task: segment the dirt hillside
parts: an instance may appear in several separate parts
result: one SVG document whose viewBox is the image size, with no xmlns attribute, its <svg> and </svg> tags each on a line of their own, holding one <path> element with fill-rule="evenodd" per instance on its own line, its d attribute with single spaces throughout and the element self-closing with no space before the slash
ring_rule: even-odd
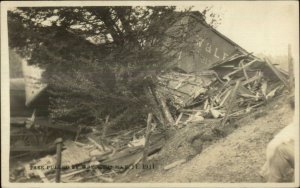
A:
<svg viewBox="0 0 300 188">
<path fill-rule="evenodd" d="M 135 177 L 131 176 L 129 182 L 229 182 L 265 182 L 259 175 L 259 171 L 265 160 L 265 151 L 267 144 L 273 137 L 278 132 L 292 121 L 293 115 L 293 111 L 290 106 L 283 97 L 282 98 L 263 107 L 257 112 L 242 119 L 237 122 L 239 127 L 231 134 L 224 138 L 220 139 L 204 150 L 198 155 L 189 161 L 168 171 L 160 170 L 155 170 L 151 173 L 141 176 L 136 175 Z"/>
</svg>

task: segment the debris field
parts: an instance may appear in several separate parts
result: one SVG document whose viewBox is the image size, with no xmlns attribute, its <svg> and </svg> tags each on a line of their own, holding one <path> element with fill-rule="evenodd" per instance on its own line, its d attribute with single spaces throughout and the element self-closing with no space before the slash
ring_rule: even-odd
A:
<svg viewBox="0 0 300 188">
<path fill-rule="evenodd" d="M 284 90 L 290 90 L 289 77 L 288 73 L 275 66 L 267 59 L 262 60 L 250 54 L 232 56 L 213 64 L 206 70 L 194 73 L 187 73 L 181 70 L 171 70 L 156 76 L 156 86 L 149 89 L 149 97 L 152 98 L 154 108 L 153 113 L 148 114 L 147 124 L 142 128 L 110 133 L 106 130 L 110 123 L 108 115 L 103 130 L 93 129 L 87 132 L 78 130 L 75 137 L 63 141 L 61 157 L 58 161 L 58 154 L 51 154 L 43 155 L 25 162 L 19 162 L 10 174 L 11 181 L 22 182 L 36 181 L 41 182 L 55 182 L 59 171 L 61 182 L 85 182 L 89 181 L 106 182 L 114 182 L 119 176 L 123 176 L 141 165 L 149 163 L 161 151 L 168 139 L 164 132 L 169 129 L 177 131 L 195 124 L 200 127 L 208 121 L 214 121 L 218 130 L 222 130 L 232 121 L 237 120 L 256 110 L 277 96 L 282 95 Z M 163 170 L 168 170 L 188 161 L 184 158 L 163 166 Z M 59 160 L 61 165 L 57 166 Z"/>
</svg>

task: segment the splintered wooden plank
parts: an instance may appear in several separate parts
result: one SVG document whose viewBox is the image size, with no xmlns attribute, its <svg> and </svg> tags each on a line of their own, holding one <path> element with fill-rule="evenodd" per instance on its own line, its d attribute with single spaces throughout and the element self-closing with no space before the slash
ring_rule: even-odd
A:
<svg viewBox="0 0 300 188">
<path fill-rule="evenodd" d="M 241 85 L 243 86 L 250 83 L 262 78 L 262 76 L 263 75 L 259 74 L 257 75 L 256 75 L 252 77 L 251 78 L 246 80 L 247 81 L 242 82 Z"/>
<path fill-rule="evenodd" d="M 223 105 L 227 100 L 231 92 L 231 89 L 225 91 L 228 92 L 226 94 L 222 99 L 221 103 L 220 101 L 220 106 L 224 106 Z"/>
<path fill-rule="evenodd" d="M 165 166 L 164 165 L 164 170 L 168 170 L 175 167 L 180 165 L 186 162 L 186 159 L 183 159 L 179 160 Z"/>
<path fill-rule="evenodd" d="M 177 126 L 181 119 L 183 114 L 183 112 L 181 112 L 176 121 L 175 124 Z"/>
<path fill-rule="evenodd" d="M 256 62 L 257 62 L 257 59 L 255 59 L 253 60 L 242 67 L 237 69 L 238 70 L 235 70 L 231 72 L 224 76 L 223 75 L 223 79 L 224 79 L 234 74 L 235 74 L 240 71 L 245 70 L 243 69 L 247 68 Z"/>
<path fill-rule="evenodd" d="M 154 93 L 153 93 L 155 97 L 159 103 L 159 104 L 161 107 L 161 109 L 165 117 L 169 124 L 170 125 L 174 125 L 175 123 L 175 122 L 172 116 L 166 103 L 166 100 L 164 96 L 160 94 L 157 90 L 154 90 Z"/>
<path fill-rule="evenodd" d="M 233 107 L 233 102 L 236 97 L 236 93 L 240 85 L 240 81 L 237 81 L 235 86 L 232 91 L 231 94 L 228 105 L 228 107 L 227 107 L 225 116 L 222 121 L 221 126 L 222 127 L 224 127 L 227 121 L 229 114 L 230 114 Z"/>
<path fill-rule="evenodd" d="M 93 139 L 89 137 L 86 138 L 95 145 L 99 150 L 104 151 L 105 151 L 105 147 L 104 146 L 99 144 Z"/>
<path fill-rule="evenodd" d="M 274 73 L 282 82 L 288 89 L 289 87 L 289 86 L 288 82 L 276 67 L 266 58 L 265 59 L 265 60 L 267 64 Z"/>
<path fill-rule="evenodd" d="M 247 71 L 244 64 L 244 59 L 240 61 L 240 66 L 242 67 L 244 75 L 247 81 L 249 79 L 249 75 L 248 77 Z"/>
<path fill-rule="evenodd" d="M 115 166 L 113 165 L 121 166 L 125 167 L 124 166 L 133 164 L 139 157 L 143 157 L 143 146 L 134 146 L 136 147 L 131 147 L 123 149 L 116 153 L 112 156 L 106 160 L 102 161 L 101 165 L 108 165 Z"/>
<path fill-rule="evenodd" d="M 207 88 L 212 82 L 216 80 L 216 74 L 213 70 L 209 72 L 204 72 L 203 75 L 187 74 L 185 73 L 171 72 L 158 76 L 159 83 L 158 92 L 162 94 L 165 97 L 171 100 L 174 105 L 177 109 L 188 106 L 192 105 L 194 100 L 200 95 L 207 92 Z"/>
</svg>

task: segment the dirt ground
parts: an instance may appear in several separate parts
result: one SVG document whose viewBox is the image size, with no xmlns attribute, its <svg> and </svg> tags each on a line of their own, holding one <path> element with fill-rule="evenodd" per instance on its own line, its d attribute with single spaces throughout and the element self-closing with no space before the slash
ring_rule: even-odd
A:
<svg viewBox="0 0 300 188">
<path fill-rule="evenodd" d="M 143 175 L 130 176 L 120 181 L 127 182 L 212 182 L 224 182 L 228 183 L 237 182 L 264 182 L 259 173 L 261 167 L 265 161 L 265 153 L 267 144 L 280 130 L 291 122 L 293 118 L 293 111 L 290 106 L 286 101 L 284 97 L 263 107 L 256 113 L 240 119 L 237 123 L 239 127 L 232 133 L 226 137 L 220 139 L 205 149 L 198 155 L 191 160 L 181 165 L 167 171 L 160 169 L 155 170 Z"/>
<path fill-rule="evenodd" d="M 256 110 L 245 117 L 233 123 L 238 126 L 230 134 L 225 137 L 221 137 L 211 142 L 197 155 L 186 162 L 178 166 L 167 171 L 163 169 L 164 166 L 173 162 L 189 154 L 190 150 L 181 149 L 175 148 L 172 153 L 164 152 L 163 156 L 163 160 L 157 161 L 154 168 L 148 169 L 133 169 L 126 175 L 120 175 L 113 180 L 116 182 L 128 182 L 132 183 L 137 182 L 185 183 L 192 182 L 207 183 L 218 182 L 223 183 L 246 182 L 253 183 L 266 182 L 259 174 L 260 169 L 263 165 L 266 159 L 266 147 L 269 141 L 285 126 L 292 122 L 294 112 L 291 108 L 285 95 L 274 100 Z M 196 131 L 184 132 L 183 136 L 188 133 Z M 180 139 L 174 136 L 175 140 L 180 140 Z M 201 130 L 205 127 L 199 127 Z M 90 180 L 92 183 L 96 180 Z M 186 127 L 190 129 L 191 127 Z"/>
</svg>

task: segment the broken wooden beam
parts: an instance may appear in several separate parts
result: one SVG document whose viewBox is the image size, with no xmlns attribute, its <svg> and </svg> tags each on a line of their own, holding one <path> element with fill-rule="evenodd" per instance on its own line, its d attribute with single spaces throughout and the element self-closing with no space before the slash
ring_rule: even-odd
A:
<svg viewBox="0 0 300 188">
<path fill-rule="evenodd" d="M 168 170 L 175 167 L 180 165 L 186 162 L 186 159 L 182 159 L 177 161 L 176 161 L 170 164 L 165 166 L 164 169 L 164 170 Z"/>
<path fill-rule="evenodd" d="M 150 106 L 149 107 L 152 112 L 158 121 L 162 126 L 163 127 L 165 127 L 166 123 L 165 118 L 164 119 L 163 114 L 160 108 L 159 109 L 159 105 L 151 89 L 149 88 L 151 87 L 144 87 L 144 92 L 150 104 Z"/>
<path fill-rule="evenodd" d="M 225 102 L 226 102 L 231 92 L 230 93 L 231 89 L 230 89 L 225 92 L 227 92 L 225 96 L 223 97 L 221 103 L 220 101 L 220 106 L 223 106 Z"/>
<path fill-rule="evenodd" d="M 244 114 L 248 113 L 253 109 L 262 105 L 266 103 L 264 102 L 260 102 L 260 103 L 247 107 L 247 109 L 243 109 L 235 112 L 229 115 L 229 117 L 236 116 L 241 115 L 239 114 Z"/>
<path fill-rule="evenodd" d="M 108 114 L 105 119 L 104 127 L 103 128 L 101 138 L 104 139 L 106 135 L 107 130 L 109 125 L 109 121 L 108 123 L 110 117 Z"/>
<path fill-rule="evenodd" d="M 88 140 L 93 143 L 96 147 L 102 151 L 104 151 L 104 146 L 101 145 L 96 142 L 96 141 L 89 137 L 87 137 Z"/>
<path fill-rule="evenodd" d="M 79 169 L 81 170 L 77 170 L 66 174 L 61 175 L 62 180 L 64 178 L 65 178 L 76 175 L 83 172 L 87 170 L 88 169 Z"/>
<path fill-rule="evenodd" d="M 175 122 L 172 116 L 166 103 L 166 101 L 164 97 L 156 90 L 153 91 L 155 92 L 153 92 L 155 96 L 155 97 L 159 103 L 162 110 L 163 114 L 165 117 L 165 118 L 168 122 L 168 124 L 172 126 L 173 125 L 175 125 Z"/>
<path fill-rule="evenodd" d="M 277 76 L 279 80 L 281 80 L 284 85 L 288 88 L 289 88 L 289 86 L 288 81 L 287 81 L 279 70 L 266 58 L 265 57 L 265 61 L 266 63 L 276 76 Z"/>
<path fill-rule="evenodd" d="M 228 106 L 226 110 L 225 115 L 221 123 L 221 127 L 224 127 L 231 112 L 233 106 L 234 100 L 236 97 L 236 93 L 240 85 L 240 81 L 237 81 L 235 86 L 232 91 L 231 94 L 228 104 Z"/>
<path fill-rule="evenodd" d="M 183 112 L 181 112 L 176 121 L 175 124 L 177 126 L 181 119 L 183 115 Z"/>
<path fill-rule="evenodd" d="M 237 73 L 238 72 L 243 70 L 256 62 L 257 62 L 257 59 L 255 59 L 253 60 L 242 67 L 237 69 L 238 70 L 235 70 L 231 72 L 224 76 L 223 75 L 223 79 L 229 78 L 229 76 L 230 76 Z"/>
<path fill-rule="evenodd" d="M 259 75 L 256 75 L 250 78 L 245 81 L 244 81 L 240 84 L 243 86 L 250 83 L 260 79 L 263 77 L 262 74 L 257 74 Z"/>
<path fill-rule="evenodd" d="M 80 126 L 78 126 L 76 134 L 74 141 L 78 141 L 77 140 L 79 137 L 82 130 L 82 127 Z"/>
<path fill-rule="evenodd" d="M 83 147 L 87 145 L 77 141 L 73 141 L 75 144 L 81 147 Z"/>
<path fill-rule="evenodd" d="M 134 146 L 136 147 L 131 147 L 123 149 L 117 152 L 113 155 L 112 155 L 101 162 L 101 165 L 116 165 L 121 166 L 130 165 L 134 164 L 139 157 L 143 157 L 143 150 L 144 146 Z M 150 155 L 160 150 L 165 143 L 165 136 L 160 134 L 154 135 L 155 134 L 151 134 L 150 140 L 151 138 L 151 143 L 149 143 L 148 154 Z"/>
<path fill-rule="evenodd" d="M 240 61 L 240 66 L 242 67 L 244 75 L 247 81 L 249 79 L 249 75 L 248 77 L 247 71 L 244 64 L 244 59 Z"/>
<path fill-rule="evenodd" d="M 103 145 L 103 150 L 106 151 L 106 149 L 103 143 L 103 142 L 105 139 L 107 130 L 110 125 L 111 124 L 107 121 L 109 121 L 109 117 L 111 116 L 107 115 L 105 121 L 102 131 L 102 133 L 100 138 L 101 144 L 102 147 Z"/>
<path fill-rule="evenodd" d="M 122 176 L 126 176 L 130 170 L 134 168 L 143 158 L 143 156 L 140 157 L 127 169 L 125 171 L 122 175 Z"/>
</svg>

